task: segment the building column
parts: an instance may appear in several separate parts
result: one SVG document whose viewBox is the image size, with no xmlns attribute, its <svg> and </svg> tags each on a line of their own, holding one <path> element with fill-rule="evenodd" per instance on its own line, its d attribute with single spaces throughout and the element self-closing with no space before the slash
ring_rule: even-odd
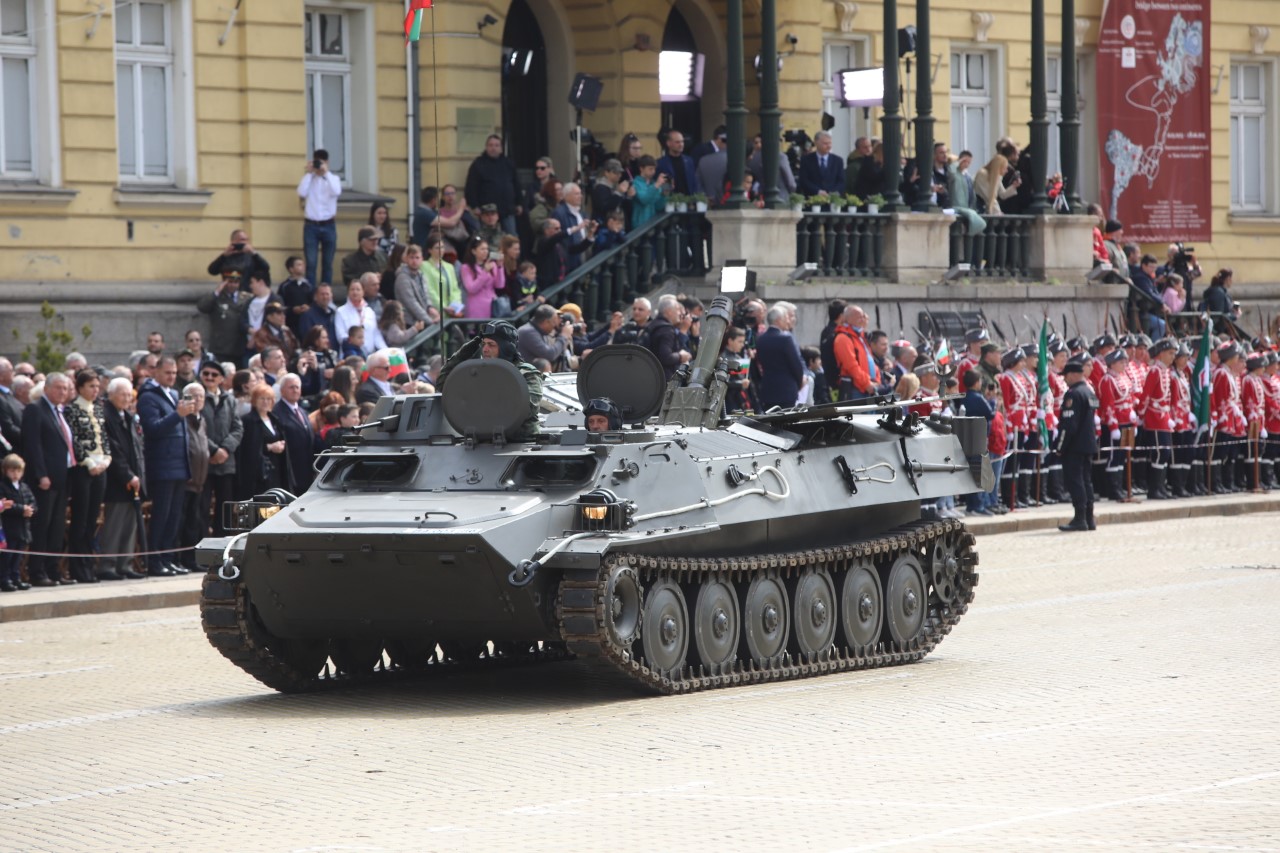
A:
<svg viewBox="0 0 1280 853">
<path fill-rule="evenodd" d="M 884 64 L 884 96 L 882 108 L 882 148 L 884 160 L 884 188 L 882 193 L 886 201 L 882 209 L 886 212 L 900 211 L 903 206 L 899 186 L 901 178 L 901 154 L 903 137 L 899 90 L 897 0 L 884 0 L 883 12 Z"/>
<path fill-rule="evenodd" d="M 784 207 L 778 184 L 780 151 L 781 117 L 778 92 L 776 0 L 761 0 L 761 30 L 760 130 L 762 137 L 762 166 L 761 187 L 766 207 L 775 209 Z"/>
<path fill-rule="evenodd" d="M 1062 6 L 1060 85 L 1062 118 L 1059 128 L 1062 171 L 1068 203 L 1073 213 L 1084 213 L 1080 184 L 1079 151 L 1080 123 L 1078 109 L 1077 82 L 1077 64 L 1075 34 L 1075 0 L 1061 0 Z"/>
<path fill-rule="evenodd" d="M 1049 212 L 1050 206 L 1046 192 L 1049 121 L 1047 117 L 1046 41 L 1045 0 L 1031 0 L 1031 119 L 1029 123 L 1030 132 L 1032 196 L 1028 212 L 1034 214 Z"/>
<path fill-rule="evenodd" d="M 932 81 L 930 72 L 932 65 L 930 41 L 930 0 L 916 0 L 916 55 L 918 76 L 916 97 L 917 113 L 915 121 L 915 142 L 919 175 L 917 179 L 918 199 L 911 209 L 920 212 L 936 210 L 937 206 L 931 201 L 934 135 L 935 120 L 932 113 Z"/>
<path fill-rule="evenodd" d="M 742 183 L 745 170 L 746 117 L 744 67 L 743 0 L 727 0 L 727 107 L 725 111 L 727 138 L 727 170 L 730 178 L 729 198 L 724 207 L 734 209 L 742 206 L 743 187 Z"/>
</svg>

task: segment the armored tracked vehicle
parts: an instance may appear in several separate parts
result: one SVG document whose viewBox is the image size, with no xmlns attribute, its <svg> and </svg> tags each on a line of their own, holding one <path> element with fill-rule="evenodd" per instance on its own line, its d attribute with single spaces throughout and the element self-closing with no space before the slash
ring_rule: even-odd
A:
<svg viewBox="0 0 1280 853">
<path fill-rule="evenodd" d="M 652 354 L 634 345 L 603 347 L 586 359 L 577 380 L 578 401 L 609 396 L 622 411 L 622 427 L 588 433 L 563 388 L 534 441 L 513 441 L 529 413 L 529 392 L 521 373 L 508 360 L 478 359 L 457 365 L 441 395 L 383 397 L 357 440 L 322 455 L 314 485 L 300 497 L 277 492 L 227 507 L 243 533 L 201 542 L 203 626 L 213 647 L 263 683 L 280 691 L 300 691 L 361 680 L 578 658 L 651 692 L 678 693 L 911 662 L 925 656 L 966 612 L 976 585 L 974 539 L 957 520 L 922 520 L 922 502 L 991 486 L 982 419 L 918 417 L 900 403 L 831 404 L 744 417 L 723 415 L 726 375 L 719 353 L 733 303 L 721 295 L 703 318 L 701 351 L 668 382 Z"/>
</svg>

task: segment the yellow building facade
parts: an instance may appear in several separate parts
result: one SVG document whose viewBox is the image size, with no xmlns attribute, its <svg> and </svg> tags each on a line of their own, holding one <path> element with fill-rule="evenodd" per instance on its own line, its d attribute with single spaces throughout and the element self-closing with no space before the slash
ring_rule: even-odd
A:
<svg viewBox="0 0 1280 853">
<path fill-rule="evenodd" d="M 420 184 L 462 183 L 487 134 L 515 121 L 523 146 L 544 146 L 564 177 L 576 152 L 569 134 L 576 117 L 566 98 L 575 72 L 591 73 L 605 84 L 599 104 L 582 122 L 611 153 L 624 132 L 636 132 L 653 154 L 660 125 L 694 123 L 701 138 L 723 119 L 727 61 L 723 0 L 438 0 L 416 51 L 416 85 L 403 35 L 403 0 L 0 0 L 0 138 L 0 286 L 71 283 L 128 294 L 128 283 L 208 282 L 205 267 L 236 227 L 244 227 L 277 272 L 302 246 L 302 211 L 295 189 L 314 143 L 339 153 L 344 189 L 339 228 L 339 255 L 351 250 L 373 199 L 386 199 L 403 234 Z M 1214 241 L 1198 247 L 1204 266 L 1234 265 L 1239 281 L 1269 281 L 1280 250 L 1280 3 L 1270 0 L 1216 0 L 1211 27 Z M 933 0 L 931 57 L 913 63 L 909 86 L 928 74 L 933 92 L 937 139 L 987 151 L 1002 134 L 1026 141 L 1030 104 L 1030 5 L 973 0 Z M 840 109 L 829 81 L 834 70 L 880 63 L 882 5 L 868 0 L 777 0 L 782 126 L 816 131 L 825 111 L 834 117 L 837 146 L 847 149 L 856 135 L 878 134 L 878 112 Z M 1097 163 L 1093 55 L 1103 0 L 1077 0 L 1084 197 L 1097 198 Z M 700 55 L 701 96 L 676 104 L 660 100 L 660 52 L 666 45 Z M 540 92 L 538 115 L 508 96 L 512 45 L 541 45 L 523 92 Z M 760 49 L 759 0 L 745 0 L 747 106 L 758 103 L 753 59 Z M 1057 2 L 1048 1 L 1052 82 L 1061 28 Z M 899 26 L 914 23 L 915 3 L 901 2 Z M 908 92 L 903 111 L 909 117 L 916 99 Z"/>
</svg>

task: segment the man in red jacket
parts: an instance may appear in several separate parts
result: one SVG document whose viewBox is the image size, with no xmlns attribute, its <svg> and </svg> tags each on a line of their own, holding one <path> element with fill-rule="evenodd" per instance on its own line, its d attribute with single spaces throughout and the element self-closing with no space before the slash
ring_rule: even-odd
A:
<svg viewBox="0 0 1280 853">
<path fill-rule="evenodd" d="M 838 399 L 844 401 L 864 399 L 874 395 L 876 387 L 880 382 L 879 371 L 865 335 L 867 316 L 859 306 L 847 306 L 844 311 L 836 330 L 834 349 L 839 372 Z"/>
</svg>

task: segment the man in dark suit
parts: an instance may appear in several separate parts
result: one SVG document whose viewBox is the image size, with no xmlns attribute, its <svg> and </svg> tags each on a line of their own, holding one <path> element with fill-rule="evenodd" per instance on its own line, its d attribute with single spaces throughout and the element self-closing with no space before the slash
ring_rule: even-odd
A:
<svg viewBox="0 0 1280 853">
<path fill-rule="evenodd" d="M 696 165 L 700 164 L 703 157 L 725 149 L 727 142 L 727 129 L 725 125 L 720 125 L 714 131 L 711 138 L 694 147 L 690 155 Z M 700 184 L 705 188 L 706 184 Z"/>
<path fill-rule="evenodd" d="M 827 131 L 820 131 L 815 136 L 815 150 L 802 158 L 798 180 L 798 191 L 807 196 L 825 196 L 843 192 L 845 188 L 845 164 L 843 158 L 832 154 L 832 137 Z"/>
<path fill-rule="evenodd" d="M 315 453 L 323 448 L 316 435 L 305 412 L 298 405 L 302 395 L 301 380 L 296 374 L 289 373 L 280 382 L 280 399 L 273 410 L 282 425 L 288 455 L 296 486 L 299 492 L 305 491 L 315 478 L 314 463 Z"/>
<path fill-rule="evenodd" d="M 693 158 L 684 153 L 684 138 L 681 132 L 672 130 L 668 134 L 665 141 L 667 154 L 657 160 L 657 173 L 669 175 L 673 193 L 691 195 L 700 192 Z"/>
<path fill-rule="evenodd" d="M 551 217 L 560 222 L 561 228 L 565 235 L 565 273 L 567 274 L 582 264 L 584 249 L 581 244 L 590 240 L 592 221 L 582 212 L 583 192 L 579 184 L 570 182 L 564 186 L 564 201 L 553 210 Z"/>
<path fill-rule="evenodd" d="M 805 380 L 803 360 L 798 345 L 791 333 L 796 321 L 795 307 L 791 303 L 777 302 L 769 310 L 766 317 L 768 328 L 758 339 L 754 362 L 760 368 L 761 380 L 759 388 L 760 404 L 765 411 L 773 407 L 790 408 L 796 405 Z"/>
<path fill-rule="evenodd" d="M 136 521 L 133 504 L 135 496 L 144 496 L 145 473 L 143 439 L 139 421 L 128 409 L 133 391 L 131 381 L 118 377 L 107 385 L 107 400 L 103 405 L 103 419 L 107 448 L 111 458 L 104 495 L 104 520 L 100 542 L 103 553 L 130 553 L 136 545 Z M 100 579 L 109 580 L 124 578 L 135 579 L 145 577 L 131 568 L 132 557 L 103 558 L 99 574 Z"/>
<path fill-rule="evenodd" d="M 143 383 L 138 395 L 137 410 L 144 431 L 147 490 L 152 506 L 148 546 L 153 551 L 160 552 L 147 557 L 148 573 L 154 576 L 185 574 L 187 570 L 178 565 L 177 547 L 187 482 L 191 477 L 187 443 L 186 417 L 198 410 L 195 402 L 188 398 L 181 398 L 174 387 L 177 371 L 175 360 L 167 356 L 161 359 L 152 378 Z"/>
<path fill-rule="evenodd" d="M 63 413 L 63 405 L 73 394 L 72 382 L 65 374 L 54 372 L 46 377 L 42 399 L 26 406 L 22 418 L 23 456 L 27 463 L 24 478 L 35 494 L 37 505 L 36 513 L 32 520 L 31 551 L 59 553 L 63 546 L 68 496 L 68 472 L 77 464 L 71 432 Z M 60 580 L 57 568 L 58 558 L 30 557 L 28 571 L 32 584 L 38 586 L 52 586 L 59 583 L 70 584 L 75 580 Z"/>
<path fill-rule="evenodd" d="M 0 357 L 0 433 L 15 450 L 21 447 L 21 420 L 24 406 L 14 395 L 12 389 L 14 370 L 12 363 L 6 358 Z"/>
<path fill-rule="evenodd" d="M 366 363 L 369 378 L 361 383 L 356 392 L 356 403 L 363 403 L 367 402 L 376 404 L 381 397 L 393 395 L 397 393 L 389 381 L 390 366 L 388 356 L 381 352 L 375 352 Z"/>
</svg>

